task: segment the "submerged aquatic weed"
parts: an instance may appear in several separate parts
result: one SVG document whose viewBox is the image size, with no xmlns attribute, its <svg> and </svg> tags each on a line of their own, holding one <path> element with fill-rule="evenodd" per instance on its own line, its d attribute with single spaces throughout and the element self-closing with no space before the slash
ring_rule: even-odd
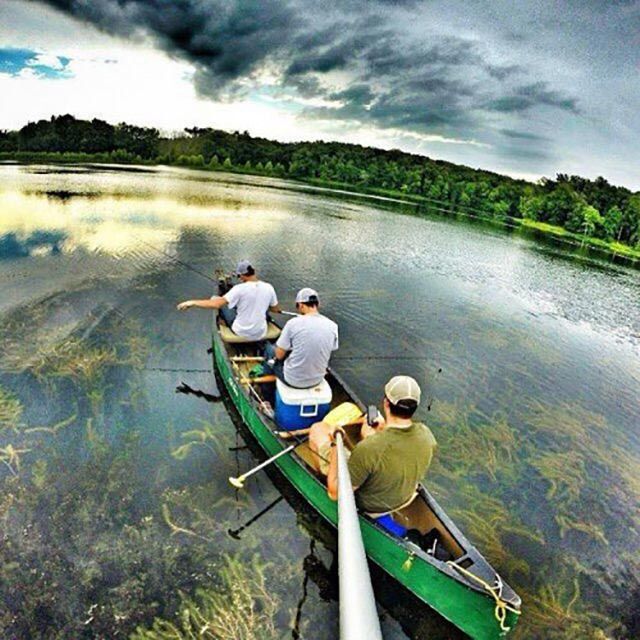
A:
<svg viewBox="0 0 640 640">
<path fill-rule="evenodd" d="M 596 454 L 600 452 L 603 436 L 608 430 L 607 420 L 604 416 L 587 411 L 578 405 L 570 405 L 565 403 L 557 405 L 551 405 L 538 400 L 530 400 L 522 405 L 525 415 L 524 421 L 527 426 L 533 429 L 538 437 L 533 445 L 538 449 L 564 450 L 573 449 L 588 454 Z"/>
<path fill-rule="evenodd" d="M 554 518 L 560 529 L 560 536 L 564 537 L 567 532 L 571 530 L 582 532 L 603 543 L 609 544 L 601 528 L 594 524 L 581 521 L 576 516 L 580 506 L 581 489 L 587 484 L 587 477 L 584 456 L 573 450 L 571 451 L 556 453 L 552 452 L 543 454 L 533 459 L 530 463 L 549 484 L 547 499 L 554 505 Z"/>
<path fill-rule="evenodd" d="M 25 448 L 23 449 L 14 447 L 14 446 L 10 444 L 5 447 L 0 449 L 0 462 L 4 463 L 5 465 L 14 476 L 17 476 L 20 469 L 20 456 L 31 451 L 31 449 Z"/>
<path fill-rule="evenodd" d="M 541 534 L 523 524 L 514 513 L 510 510 L 497 498 L 484 493 L 474 485 L 466 483 L 457 487 L 460 496 L 464 496 L 464 507 L 457 506 L 449 509 L 450 514 L 472 541 L 476 543 L 489 560 L 500 570 L 512 575 L 516 574 L 527 575 L 531 572 L 528 563 L 522 558 L 510 554 L 503 541 L 504 537 L 509 534 L 516 535 L 524 539 L 539 545 L 544 545 L 545 541 Z"/>
<path fill-rule="evenodd" d="M 603 530 L 609 504 L 618 504 L 630 522 L 640 526 L 640 516 L 637 509 L 628 507 L 640 501 L 640 477 L 636 471 L 640 466 L 640 458 L 633 450 L 610 441 L 612 428 L 603 415 L 588 411 L 579 405 L 549 405 L 539 401 L 531 401 L 528 405 L 527 421 L 538 437 L 527 444 L 528 454 L 531 464 L 550 485 L 548 497 L 555 510 L 554 516 L 562 535 L 571 529 L 582 532 L 607 545 Z M 591 508 L 588 513 L 581 514 L 587 492 L 599 497 L 597 509 Z M 539 455 L 539 450 L 544 450 L 546 454 Z"/>
<path fill-rule="evenodd" d="M 585 464 L 583 456 L 577 452 L 572 450 L 567 452 L 553 453 L 546 453 L 534 459 L 529 463 L 550 483 L 546 498 L 566 501 L 571 503 L 579 499 L 581 487 L 585 484 L 586 478 Z"/>
<path fill-rule="evenodd" d="M 516 437 L 505 416 L 499 413 L 489 417 L 473 406 L 463 406 L 439 401 L 434 407 L 432 423 L 437 426 L 436 432 L 439 448 L 444 454 L 436 458 L 436 463 L 443 466 L 453 475 L 468 477 L 484 472 L 495 483 L 498 474 L 512 473 L 511 467 L 516 461 Z"/>
<path fill-rule="evenodd" d="M 514 640 L 537 638 L 548 640 L 604 640 L 611 637 L 610 633 L 617 625 L 613 620 L 588 608 L 583 604 L 579 579 L 576 575 L 571 579 L 565 579 L 543 585 L 535 592 L 525 592 L 521 594 L 526 604 L 521 623 L 517 626 L 514 635 Z"/>
<path fill-rule="evenodd" d="M 21 402 L 13 394 L 1 387 L 0 388 L 0 431 L 9 430 L 18 433 L 20 422 L 23 412 L 23 408 Z"/>
<path fill-rule="evenodd" d="M 72 424 L 77 420 L 78 416 L 77 407 L 76 412 L 69 416 L 69 417 L 62 420 L 52 426 L 46 426 L 30 427 L 23 430 L 25 434 L 29 434 L 41 432 L 44 433 L 56 434 L 62 429 Z"/>
<path fill-rule="evenodd" d="M 224 431 L 217 429 L 217 425 L 201 419 L 199 421 L 201 425 L 201 429 L 193 429 L 182 433 L 180 437 L 189 441 L 177 447 L 170 454 L 178 460 L 184 460 L 190 453 L 193 448 L 199 446 L 203 446 L 210 450 L 217 459 L 225 459 L 228 455 L 228 434 Z"/>
<path fill-rule="evenodd" d="M 99 448 L 90 459 L 75 459 L 66 452 L 63 458 L 53 458 L 52 464 L 36 463 L 31 467 L 31 483 L 22 478 L 7 477 L 0 498 L 0 603 L 0 638 L 38 638 L 127 637 L 138 624 L 149 624 L 162 611 L 159 603 L 171 610 L 177 606 L 179 589 L 201 582 L 201 576 L 215 575 L 216 551 L 210 543 L 191 538 L 186 544 L 169 535 L 162 519 L 149 516 L 149 479 L 140 472 L 137 441 L 129 436 L 117 449 Z M 15 584 L 20 584 L 19 597 L 15 595 Z"/>
<path fill-rule="evenodd" d="M 60 343 L 40 357 L 38 361 L 34 362 L 31 367 L 33 372 L 38 378 L 60 377 L 67 377 L 72 379 L 77 383 L 90 388 L 101 380 L 105 367 L 117 364 L 117 358 L 115 349 L 88 345 L 84 342 L 76 338 L 71 338 Z"/>
<path fill-rule="evenodd" d="M 131 331 L 121 344 L 118 351 L 119 364 L 123 364 L 129 365 L 135 368 L 140 368 L 144 366 L 151 352 L 151 344 L 148 338 L 139 332 L 139 328 L 132 325 Z"/>
<path fill-rule="evenodd" d="M 198 589 L 194 598 L 184 597 L 176 620 L 156 619 L 150 629 L 138 627 L 129 640 L 190 640 L 196 638 L 215 640 L 274 640 L 280 637 L 276 628 L 275 617 L 279 609 L 279 601 L 267 587 L 266 572 L 269 566 L 261 562 L 256 555 L 249 562 L 237 556 L 227 556 L 219 571 L 220 587 Z"/>
<path fill-rule="evenodd" d="M 178 525 L 171 519 L 171 515 L 169 507 L 167 503 L 163 503 L 162 508 L 163 519 L 171 531 L 171 535 L 183 534 L 184 535 L 190 536 L 204 540 L 208 542 L 213 542 L 212 539 L 201 535 L 190 529 Z"/>
</svg>

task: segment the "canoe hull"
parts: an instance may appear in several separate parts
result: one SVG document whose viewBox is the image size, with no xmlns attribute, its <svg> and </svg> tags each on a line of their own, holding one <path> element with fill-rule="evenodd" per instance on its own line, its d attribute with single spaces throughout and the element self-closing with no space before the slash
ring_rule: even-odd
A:
<svg viewBox="0 0 640 640">
<path fill-rule="evenodd" d="M 469 587 L 457 580 L 450 573 L 453 569 L 437 567 L 399 545 L 397 539 L 361 516 L 360 523 L 366 553 L 371 560 L 419 599 L 474 639 L 479 640 L 496 640 L 507 635 L 500 628 L 494 613 L 496 603 L 487 594 Z M 267 456 L 273 456 L 285 448 L 280 439 L 270 430 L 248 395 L 235 380 L 230 362 L 223 343 L 215 329 L 214 322 L 213 341 L 213 356 L 217 376 L 240 418 Z M 329 498 L 325 489 L 306 469 L 303 462 L 293 456 L 287 455 L 280 458 L 274 463 L 287 480 L 307 503 L 333 527 L 337 529 L 337 503 Z M 506 625 L 513 628 L 519 616 L 507 611 Z"/>
</svg>

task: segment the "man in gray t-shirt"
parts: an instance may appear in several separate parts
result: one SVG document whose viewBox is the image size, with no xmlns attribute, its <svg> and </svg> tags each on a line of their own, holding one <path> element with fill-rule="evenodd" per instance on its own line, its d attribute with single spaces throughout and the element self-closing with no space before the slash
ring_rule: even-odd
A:
<svg viewBox="0 0 640 640">
<path fill-rule="evenodd" d="M 296 295 L 296 307 L 301 315 L 288 321 L 276 343 L 275 358 L 277 363 L 275 369 L 278 370 L 279 361 L 284 361 L 283 373 L 285 383 L 297 388 L 312 388 L 324 379 L 332 351 L 338 349 L 338 328 L 336 323 L 318 312 L 319 301 L 317 292 L 309 288 L 304 288 Z"/>
</svg>

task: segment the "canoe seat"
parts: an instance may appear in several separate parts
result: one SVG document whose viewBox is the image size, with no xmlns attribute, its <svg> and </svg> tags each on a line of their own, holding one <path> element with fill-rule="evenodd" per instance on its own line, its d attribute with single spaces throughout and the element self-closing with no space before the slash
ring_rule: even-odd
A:
<svg viewBox="0 0 640 640">
<path fill-rule="evenodd" d="M 219 333 L 222 339 L 225 343 L 236 344 L 256 342 L 255 340 L 251 340 L 236 334 L 225 324 L 221 322 L 219 325 Z M 280 328 L 269 322 L 266 336 L 261 340 L 274 340 L 278 338 L 281 332 Z"/>
</svg>

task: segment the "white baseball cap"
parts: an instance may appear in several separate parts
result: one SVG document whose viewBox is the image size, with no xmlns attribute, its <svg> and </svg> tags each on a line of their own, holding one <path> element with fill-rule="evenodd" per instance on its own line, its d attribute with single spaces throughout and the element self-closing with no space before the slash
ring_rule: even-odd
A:
<svg viewBox="0 0 640 640">
<path fill-rule="evenodd" d="M 391 378 L 385 386 L 385 394 L 389 401 L 395 405 L 404 400 L 412 400 L 419 404 L 421 396 L 421 390 L 416 380 L 409 376 L 399 375 Z"/>
<path fill-rule="evenodd" d="M 313 289 L 307 287 L 302 289 L 297 293 L 295 301 L 297 303 L 319 302 L 318 292 Z"/>
</svg>

